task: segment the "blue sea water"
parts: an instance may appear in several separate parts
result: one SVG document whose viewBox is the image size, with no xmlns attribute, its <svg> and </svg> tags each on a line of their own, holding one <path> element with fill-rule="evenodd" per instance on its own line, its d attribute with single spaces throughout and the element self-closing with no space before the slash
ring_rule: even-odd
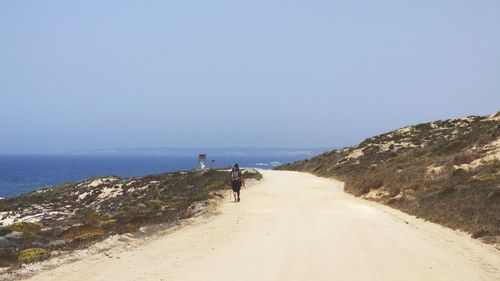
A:
<svg viewBox="0 0 500 281">
<path fill-rule="evenodd" d="M 198 167 L 197 156 L 118 156 L 44 155 L 16 156 L 8 155 L 0 156 L 0 197 L 5 197 L 22 194 L 42 187 L 70 182 L 80 181 L 92 177 L 113 175 L 123 177 L 141 176 L 179 170 L 189 170 Z M 274 156 L 270 157 L 262 156 L 255 157 L 247 156 L 226 156 L 217 158 L 217 167 L 226 167 L 238 162 L 243 167 L 254 167 L 268 169 L 281 163 L 285 163 L 304 158 L 295 156 Z"/>
</svg>

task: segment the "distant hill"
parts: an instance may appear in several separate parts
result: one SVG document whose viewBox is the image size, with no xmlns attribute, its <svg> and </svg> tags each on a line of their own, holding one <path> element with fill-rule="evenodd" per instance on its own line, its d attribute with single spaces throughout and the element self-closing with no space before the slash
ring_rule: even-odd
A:
<svg viewBox="0 0 500 281">
<path fill-rule="evenodd" d="M 277 167 L 276 169 L 306 171 L 320 176 L 336 178 L 345 182 L 345 190 L 357 196 L 381 202 L 406 212 L 452 228 L 469 232 L 474 237 L 490 243 L 500 243 L 500 112 L 489 116 L 470 116 L 465 118 L 432 122 L 406 127 L 370 138 L 357 145 L 324 153 L 310 159 Z"/>
</svg>

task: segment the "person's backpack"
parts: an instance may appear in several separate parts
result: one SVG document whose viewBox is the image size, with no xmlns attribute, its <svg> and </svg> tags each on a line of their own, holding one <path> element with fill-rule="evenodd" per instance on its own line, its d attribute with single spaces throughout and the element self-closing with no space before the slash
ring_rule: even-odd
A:
<svg viewBox="0 0 500 281">
<path fill-rule="evenodd" d="M 232 181 L 239 180 L 240 178 L 240 170 L 234 170 L 234 168 L 231 172 L 231 179 Z"/>
</svg>

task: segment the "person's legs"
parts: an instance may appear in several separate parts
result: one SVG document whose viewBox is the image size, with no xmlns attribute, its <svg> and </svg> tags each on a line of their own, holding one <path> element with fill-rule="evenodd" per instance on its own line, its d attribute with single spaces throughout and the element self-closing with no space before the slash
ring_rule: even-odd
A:
<svg viewBox="0 0 500 281">
<path fill-rule="evenodd" d="M 241 182 L 237 181 L 234 181 L 230 184 L 232 184 L 232 188 L 234 196 L 235 203 L 240 201 L 240 194 L 241 186 L 242 186 Z"/>
<path fill-rule="evenodd" d="M 232 181 L 231 183 L 232 193 L 233 191 L 234 202 L 237 202 L 237 194 L 238 186 L 237 181 Z"/>
<path fill-rule="evenodd" d="M 240 202 L 240 194 L 241 186 L 242 186 L 241 182 L 238 182 L 237 195 L 237 202 Z"/>
</svg>

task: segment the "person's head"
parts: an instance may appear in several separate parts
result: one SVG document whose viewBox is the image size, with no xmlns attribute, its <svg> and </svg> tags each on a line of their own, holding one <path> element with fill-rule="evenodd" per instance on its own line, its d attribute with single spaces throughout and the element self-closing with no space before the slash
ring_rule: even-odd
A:
<svg viewBox="0 0 500 281">
<path fill-rule="evenodd" d="M 233 167 L 233 169 L 239 169 L 239 164 L 237 163 L 235 163 Z"/>
</svg>

